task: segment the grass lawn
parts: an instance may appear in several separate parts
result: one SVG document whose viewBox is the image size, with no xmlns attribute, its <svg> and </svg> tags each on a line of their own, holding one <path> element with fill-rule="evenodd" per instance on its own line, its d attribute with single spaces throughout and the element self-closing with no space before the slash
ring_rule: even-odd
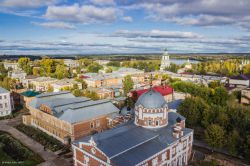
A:
<svg viewBox="0 0 250 166">
<path fill-rule="evenodd" d="M 20 142 L 7 133 L 3 132 L 0 132 L 0 165 L 16 165 L 31 166 L 36 165 L 42 162 L 43 162 L 43 160 L 40 156 L 29 149 Z"/>
<path fill-rule="evenodd" d="M 16 126 L 17 129 L 33 139 L 41 144 L 47 148 L 54 152 L 64 148 L 66 146 L 59 141 L 53 137 L 48 135 L 48 134 L 36 128 L 31 126 L 27 126 L 23 124 L 19 124 L 21 125 Z"/>
</svg>

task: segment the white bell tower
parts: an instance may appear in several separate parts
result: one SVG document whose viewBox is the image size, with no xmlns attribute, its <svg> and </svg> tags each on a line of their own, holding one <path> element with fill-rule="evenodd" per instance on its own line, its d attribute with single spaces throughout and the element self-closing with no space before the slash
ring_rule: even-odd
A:
<svg viewBox="0 0 250 166">
<path fill-rule="evenodd" d="M 164 53 L 163 53 L 161 62 L 160 71 L 164 71 L 164 69 L 170 66 L 170 62 L 169 55 L 167 49 L 164 49 Z"/>
</svg>

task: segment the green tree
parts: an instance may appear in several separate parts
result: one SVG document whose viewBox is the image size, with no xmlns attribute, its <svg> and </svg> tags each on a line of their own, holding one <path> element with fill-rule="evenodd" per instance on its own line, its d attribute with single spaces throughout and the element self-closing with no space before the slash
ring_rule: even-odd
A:
<svg viewBox="0 0 250 166">
<path fill-rule="evenodd" d="M 225 133 L 223 128 L 216 124 L 213 124 L 209 125 L 205 131 L 205 140 L 211 147 L 216 148 L 221 148 L 224 144 L 224 139 Z"/>
<path fill-rule="evenodd" d="M 234 130 L 230 132 L 228 137 L 227 138 L 227 146 L 230 153 L 234 155 L 237 155 L 238 151 L 237 153 L 237 150 L 241 141 L 241 138 L 237 130 L 236 129 L 232 129 Z"/>
<path fill-rule="evenodd" d="M 52 86 L 50 85 L 49 84 L 47 91 L 48 92 L 53 92 L 54 90 Z"/>
<path fill-rule="evenodd" d="M 16 84 L 16 80 L 14 79 L 8 78 L 10 77 L 6 77 L 3 79 L 4 80 L 0 82 L 0 87 L 2 87 L 8 90 L 15 89 Z"/>
<path fill-rule="evenodd" d="M 30 63 L 30 58 L 29 58 L 23 57 L 25 58 L 19 58 L 18 61 L 18 66 L 24 71 L 28 74 L 31 74 L 32 73 L 32 69 Z"/>
<path fill-rule="evenodd" d="M 108 73 L 112 73 L 113 69 L 110 67 L 109 67 L 105 69 L 105 72 Z"/>
<path fill-rule="evenodd" d="M 103 68 L 102 66 L 95 62 L 91 64 L 87 67 L 87 71 L 89 72 L 98 73 L 99 70 Z"/>
<path fill-rule="evenodd" d="M 213 103 L 218 105 L 222 105 L 222 106 L 226 105 L 226 103 L 229 97 L 227 90 L 223 87 L 219 87 L 215 88 L 215 89 L 212 99 Z"/>
<path fill-rule="evenodd" d="M 111 62 L 107 63 L 107 67 L 108 66 L 120 67 L 120 62 L 118 61 L 109 61 Z"/>
<path fill-rule="evenodd" d="M 56 69 L 55 73 L 54 73 L 57 79 L 61 79 L 69 77 L 69 73 L 65 66 L 63 65 L 58 64 L 56 67 Z"/>
<path fill-rule="evenodd" d="M 188 119 L 186 121 L 187 126 L 192 127 L 196 126 L 201 124 L 202 116 L 202 115 L 204 111 L 209 109 L 209 106 L 202 98 L 198 97 L 187 97 L 180 105 L 178 108 L 179 113 Z"/>
<path fill-rule="evenodd" d="M 82 96 L 82 91 L 78 89 L 74 89 L 72 92 L 73 95 L 77 97 Z"/>
<path fill-rule="evenodd" d="M 93 91 L 85 90 L 83 94 L 83 96 L 87 97 L 93 100 L 97 100 L 100 99 L 97 93 Z"/>
<path fill-rule="evenodd" d="M 123 82 L 123 90 L 125 95 L 127 95 L 133 88 L 134 84 L 132 79 L 130 75 L 128 75 L 124 77 Z"/>
<path fill-rule="evenodd" d="M 1 81 L 6 77 L 8 72 L 5 68 L 3 64 L 1 62 L 0 67 L 0 81 Z"/>
</svg>

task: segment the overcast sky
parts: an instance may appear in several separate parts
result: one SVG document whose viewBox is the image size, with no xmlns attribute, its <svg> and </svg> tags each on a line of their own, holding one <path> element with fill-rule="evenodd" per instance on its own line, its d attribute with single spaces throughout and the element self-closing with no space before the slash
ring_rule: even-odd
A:
<svg viewBox="0 0 250 166">
<path fill-rule="evenodd" d="M 164 48 L 168 48 L 170 53 L 209 53 L 250 52 L 250 0 L 146 0 L 0 0 L 0 54 L 89 54 L 93 53 L 97 54 L 118 53 L 160 53 Z"/>
</svg>

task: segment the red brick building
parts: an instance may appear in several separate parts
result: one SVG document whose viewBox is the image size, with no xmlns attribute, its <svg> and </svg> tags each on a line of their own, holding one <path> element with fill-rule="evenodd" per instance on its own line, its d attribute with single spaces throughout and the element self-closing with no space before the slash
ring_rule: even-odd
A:
<svg viewBox="0 0 250 166">
<path fill-rule="evenodd" d="M 193 140 L 193 130 L 185 128 L 185 118 L 178 113 L 169 111 L 167 103 L 160 93 L 157 92 L 153 89 L 150 90 L 140 96 L 135 105 L 135 120 L 112 129 L 95 135 L 86 137 L 74 142 L 72 145 L 74 156 L 74 166 L 81 166 L 85 165 L 96 166 L 135 166 L 155 166 L 162 165 L 173 166 L 180 165 L 178 166 L 188 165 L 188 161 L 191 155 Z"/>
</svg>

